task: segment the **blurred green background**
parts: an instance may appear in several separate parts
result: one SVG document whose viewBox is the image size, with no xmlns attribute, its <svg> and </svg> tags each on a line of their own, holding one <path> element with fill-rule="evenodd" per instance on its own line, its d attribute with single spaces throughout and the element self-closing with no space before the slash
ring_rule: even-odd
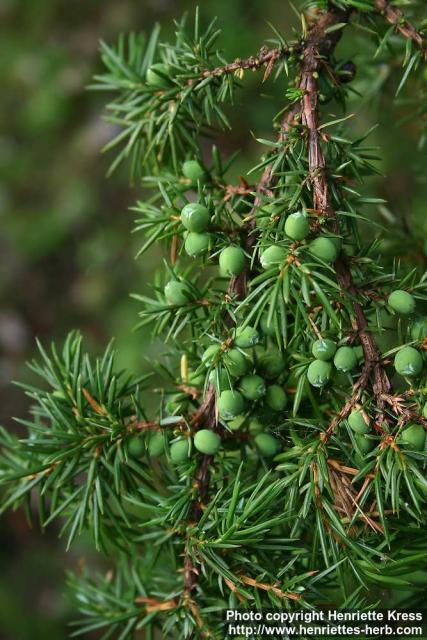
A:
<svg viewBox="0 0 427 640">
<path fill-rule="evenodd" d="M 150 355 L 149 336 L 133 331 L 139 306 L 129 298 L 128 292 L 146 290 L 160 259 L 156 251 L 135 262 L 140 238 L 131 235 L 132 215 L 127 209 L 141 194 L 127 183 L 125 167 L 110 180 L 104 179 L 110 159 L 99 152 L 115 131 L 101 119 L 106 96 L 85 90 L 93 74 L 101 70 L 98 54 L 98 40 L 114 42 L 119 32 L 137 29 L 148 31 L 157 19 L 164 25 L 164 35 L 172 32 L 171 19 L 196 6 L 183 0 L 106 0 L 102 2 L 46 0 L 2 0 L 0 7 L 1 36 L 0 157 L 0 293 L 0 422 L 16 430 L 12 416 L 23 416 L 27 408 L 26 398 L 9 380 L 29 378 L 24 363 L 33 355 L 36 335 L 45 343 L 53 339 L 62 340 L 71 327 L 81 328 L 87 348 L 94 352 L 115 335 L 120 365 L 142 372 Z M 67 555 L 53 528 L 43 535 L 36 528 L 30 530 L 21 512 L 4 517 L 0 523 L 0 640 L 60 640 L 67 637 L 67 623 L 72 615 L 64 590 L 65 569 L 78 569 L 83 557 L 91 564 L 90 544 L 82 539 Z M 397 80 L 387 81 L 387 70 L 380 66 L 366 85 L 376 97 L 372 105 L 363 105 L 357 130 L 376 122 L 378 106 L 381 125 L 372 139 L 380 145 L 387 160 L 383 167 L 387 180 L 375 180 L 369 191 L 389 199 L 396 229 L 413 229 L 411 251 L 421 253 L 424 236 L 425 171 L 414 170 L 426 154 L 416 147 L 418 138 L 411 124 L 397 131 L 390 97 Z M 220 0 L 203 2 L 200 12 L 207 20 L 218 14 L 223 33 L 221 44 L 228 59 L 253 54 L 271 33 L 268 20 L 289 36 L 298 22 L 288 3 L 271 0 L 249 3 L 244 0 Z M 254 137 L 271 137 L 271 116 L 285 103 L 284 86 L 269 80 L 263 88 L 264 100 L 258 98 L 258 77 L 249 73 L 235 109 L 230 112 L 234 132 L 219 136 L 223 150 L 242 149 L 235 176 L 249 168 L 260 149 Z M 345 45 L 346 54 L 360 65 L 357 38 Z M 375 83 L 385 81 L 380 91 Z"/>
</svg>

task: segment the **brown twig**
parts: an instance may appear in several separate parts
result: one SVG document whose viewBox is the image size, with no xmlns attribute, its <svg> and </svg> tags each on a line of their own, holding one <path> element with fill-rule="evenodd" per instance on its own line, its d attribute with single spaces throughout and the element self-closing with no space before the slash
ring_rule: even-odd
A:
<svg viewBox="0 0 427 640">
<path fill-rule="evenodd" d="M 135 604 L 141 604 L 145 605 L 145 609 L 147 613 L 166 611 L 173 609 L 177 606 L 177 600 L 173 599 L 162 601 L 153 598 L 138 596 L 135 600 Z"/>
<path fill-rule="evenodd" d="M 337 279 L 342 289 L 350 294 L 355 315 L 357 331 L 360 339 L 364 355 L 365 363 L 362 374 L 363 382 L 362 388 L 366 387 L 369 381 L 372 371 L 374 376 L 374 381 L 373 390 L 379 412 L 379 426 L 384 418 L 385 397 L 390 394 L 391 388 L 390 382 L 381 362 L 381 357 L 374 338 L 368 329 L 368 324 L 361 305 L 357 300 L 358 294 L 358 290 L 354 284 L 350 270 L 344 259 L 340 258 L 335 264 L 336 269 Z"/>
<path fill-rule="evenodd" d="M 426 49 L 426 41 L 423 37 L 407 19 L 401 10 L 385 0 L 375 0 L 375 9 L 382 14 L 389 23 L 395 26 L 396 30 L 402 34 L 405 37 L 411 40 L 421 49 Z"/>
<path fill-rule="evenodd" d="M 293 600 L 294 601 L 299 601 L 301 598 L 301 594 L 296 593 L 292 592 L 287 592 L 283 591 L 276 585 L 272 585 L 267 583 L 263 583 L 259 582 L 252 578 L 248 576 L 242 575 L 239 580 L 244 584 L 251 586 L 257 589 L 263 590 L 272 593 L 280 598 Z M 313 570 L 312 575 L 314 575 L 318 572 Z"/>
<path fill-rule="evenodd" d="M 108 416 L 108 411 L 95 400 L 91 395 L 87 389 L 82 387 L 82 391 L 85 398 L 94 411 L 98 414 L 104 416 Z"/>
<path fill-rule="evenodd" d="M 276 178 L 273 174 L 271 165 L 267 165 L 262 174 L 255 190 L 256 194 L 252 210 L 246 216 L 244 248 L 247 253 L 251 254 L 255 245 L 257 240 L 256 227 L 256 215 L 263 202 L 263 198 L 266 194 L 271 193 L 271 189 L 274 185 Z M 228 293 L 231 297 L 234 294 L 237 299 L 241 300 L 245 298 L 247 293 L 247 284 L 250 274 L 250 266 L 247 264 L 243 272 L 231 281 Z M 278 138 L 282 143 L 294 122 L 296 116 L 299 112 L 299 105 L 295 105 L 286 114 L 282 121 Z"/>
<path fill-rule="evenodd" d="M 318 214 L 328 218 L 331 230 L 335 233 L 339 233 L 339 225 L 331 203 L 325 157 L 321 145 L 321 136 L 319 132 L 319 96 L 317 80 L 317 73 L 325 58 L 331 54 L 339 40 L 342 30 L 328 31 L 334 24 L 348 22 L 350 11 L 334 9 L 324 14 L 311 30 L 303 51 L 303 58 L 300 87 L 304 94 L 302 100 L 302 123 L 306 126 L 308 134 L 308 155 L 310 179 L 313 190 L 313 208 Z M 353 280 L 351 272 L 344 258 L 340 258 L 335 262 L 336 278 L 343 292 L 347 292 L 351 296 L 355 319 L 356 329 L 362 345 L 365 363 L 361 375 L 354 388 L 352 396 L 331 423 L 327 431 L 326 440 L 341 420 L 347 416 L 358 399 L 360 390 L 366 387 L 373 371 L 374 377 L 373 391 L 380 411 L 379 424 L 383 420 L 384 397 L 390 392 L 391 386 L 381 363 L 380 354 L 374 339 L 368 329 L 368 324 L 361 305 L 358 301 L 358 292 Z"/>
<path fill-rule="evenodd" d="M 308 135 L 308 156 L 310 179 L 313 189 L 313 209 L 331 218 L 335 215 L 329 200 L 325 158 L 321 147 L 319 129 L 319 96 L 316 75 L 322 63 L 322 58 L 331 54 L 340 39 L 342 30 L 328 32 L 327 30 L 339 23 L 346 23 L 349 18 L 349 12 L 335 9 L 329 11 L 323 15 L 310 31 L 303 50 L 303 59 L 301 73 L 300 89 L 303 93 L 302 104 L 302 123 L 307 127 Z"/>
<path fill-rule="evenodd" d="M 191 504 L 189 516 L 189 525 L 190 527 L 199 521 L 203 512 L 203 508 L 206 503 L 208 498 L 210 478 L 210 467 L 213 457 L 210 455 L 203 455 L 196 471 L 193 485 L 196 495 Z M 217 425 L 215 390 L 213 385 L 209 385 L 203 402 L 191 420 L 191 426 L 196 429 L 201 427 L 215 431 L 217 430 Z M 194 562 L 188 547 L 188 540 L 185 552 L 184 573 L 184 600 L 191 600 L 190 595 L 197 584 L 199 572 Z"/>
<path fill-rule="evenodd" d="M 361 391 L 367 386 L 372 370 L 372 365 L 370 361 L 366 361 L 362 370 L 362 372 L 359 378 L 353 387 L 353 392 L 351 396 L 331 421 L 326 432 L 321 434 L 321 438 L 325 443 L 337 427 L 350 413 L 359 400 Z"/>
<path fill-rule="evenodd" d="M 177 259 L 178 250 L 179 236 L 175 234 L 172 238 L 170 253 L 170 257 L 171 265 L 174 266 L 176 265 Z"/>
<path fill-rule="evenodd" d="M 258 55 L 243 59 L 237 59 L 232 63 L 202 72 L 201 77 L 203 78 L 215 76 L 217 77 L 228 74 L 235 73 L 242 73 L 246 70 L 251 70 L 256 71 L 265 66 L 264 80 L 268 78 L 276 62 L 282 58 L 287 57 L 302 50 L 300 43 L 293 46 L 282 46 L 272 49 L 266 47 L 262 47 Z"/>
</svg>

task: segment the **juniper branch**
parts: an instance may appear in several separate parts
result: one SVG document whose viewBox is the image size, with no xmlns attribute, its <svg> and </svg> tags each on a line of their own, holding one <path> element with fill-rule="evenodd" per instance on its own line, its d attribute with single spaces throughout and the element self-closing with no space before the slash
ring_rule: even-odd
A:
<svg viewBox="0 0 427 640">
<path fill-rule="evenodd" d="M 414 42 L 417 47 L 423 50 L 426 48 L 426 41 L 419 31 L 407 20 L 402 10 L 385 0 L 375 0 L 375 9 L 382 14 L 389 23 L 395 26 L 396 30 L 402 34 L 405 37 Z"/>
<path fill-rule="evenodd" d="M 210 465 L 214 456 L 208 455 L 203 455 L 197 468 L 194 480 L 196 495 L 191 504 L 189 518 L 189 526 L 191 527 L 199 521 L 203 512 L 203 507 L 206 503 L 208 498 L 210 477 Z M 207 389 L 206 395 L 203 403 L 192 419 L 192 425 L 199 429 L 201 425 L 204 428 L 216 431 L 218 427 L 218 423 L 216 414 L 215 391 L 213 385 L 209 385 Z M 189 596 L 197 584 L 197 580 L 198 572 L 191 557 L 186 547 L 186 556 L 184 564 L 184 596 Z"/>
<path fill-rule="evenodd" d="M 272 169 L 272 165 L 268 163 L 255 187 L 256 196 L 253 207 L 244 226 L 244 235 L 243 244 L 246 252 L 252 254 L 257 238 L 255 231 L 255 218 L 261 202 L 261 196 L 270 190 L 276 179 Z M 197 495 L 192 504 L 190 512 L 189 524 L 197 523 L 203 513 L 203 507 L 207 502 L 209 490 L 210 474 L 209 468 L 213 457 L 205 454 L 201 459 L 195 475 L 195 483 Z M 214 386 L 210 384 L 208 386 L 204 402 L 192 418 L 192 425 L 198 428 L 201 424 L 205 428 L 215 430 L 224 438 L 225 434 L 218 424 L 216 412 L 216 398 Z M 247 287 L 251 274 L 250 266 L 246 265 L 244 270 L 238 277 L 232 277 L 226 295 L 233 296 L 238 300 L 242 300 L 246 297 Z M 198 571 L 187 551 L 184 566 L 184 594 L 188 597 L 197 585 Z M 281 123 L 278 140 L 283 142 L 298 112 L 298 106 L 294 105 L 286 114 Z M 253 264 L 251 259 L 248 264 Z"/>
<path fill-rule="evenodd" d="M 396 561 L 406 570 L 412 563 L 402 551 L 403 534 L 419 551 L 411 566 L 425 558 L 425 543 L 419 539 L 419 525 L 425 515 L 425 430 L 427 426 L 426 377 L 414 377 L 408 390 L 393 392 L 387 374 L 392 359 L 383 356 L 370 328 L 370 315 L 376 312 L 379 326 L 388 327 L 380 318 L 382 310 L 401 314 L 398 354 L 413 343 L 419 359 L 427 329 L 418 330 L 410 313 L 389 301 L 398 286 L 414 306 L 427 300 L 426 279 L 414 271 L 386 272 L 360 247 L 361 257 L 345 258 L 357 243 L 358 206 L 377 200 L 359 195 L 352 182 L 375 170 L 371 148 L 340 133 L 344 117 L 327 123 L 338 133 L 325 136 L 319 103 L 335 99 L 345 107 L 351 62 L 336 61 L 335 49 L 359 3 L 350 0 L 305 4 L 304 32 L 297 43 L 260 51 L 258 55 L 214 69 L 213 26 L 202 37 L 196 15 L 194 37 L 181 28 L 176 45 L 157 43 L 157 30 L 147 47 L 131 35 L 127 45 L 104 49 L 108 70 L 100 85 L 120 93 L 111 106 L 128 142 L 120 157 L 130 154 L 159 193 L 139 205 L 138 230 L 149 232 L 142 251 L 160 239 L 171 250 L 164 288 L 156 280 L 155 299 L 140 296 L 147 307 L 141 327 L 155 321 L 154 335 L 175 339 L 171 355 L 181 353 L 181 376 L 170 361 L 154 366 L 166 381 L 166 401 L 154 418 L 147 415 L 138 382 L 120 382 L 108 352 L 94 364 L 81 355 L 79 342 L 70 341 L 63 353 L 43 354 L 45 365 L 41 372 L 51 391 L 28 388 L 29 396 L 38 403 L 29 426 L 29 439 L 18 442 L 0 430 L 0 440 L 8 450 L 0 463 L 1 479 L 10 483 L 2 508 L 28 501 L 34 488 L 52 505 L 44 524 L 64 515 L 71 540 L 85 528 L 92 530 L 99 548 L 120 551 L 113 580 L 85 581 L 76 589 L 88 620 L 80 631 L 108 628 L 106 635 L 126 638 L 144 627 L 150 637 L 157 633 L 154 615 L 163 614 L 162 637 L 175 637 L 178 623 L 184 636 L 221 638 L 223 631 L 211 615 L 214 608 L 235 604 L 280 607 L 283 597 L 309 608 L 338 602 L 340 589 L 348 606 L 368 606 L 370 585 L 394 585 Z M 226 185 L 233 158 L 224 162 L 215 148 L 209 168 L 200 156 L 200 138 L 214 122 L 226 120 L 219 104 L 232 100 L 235 81 L 247 70 L 281 71 L 285 62 L 291 74 L 287 89 L 289 103 L 275 141 L 266 141 L 269 150 L 251 173 L 263 168 L 257 184 Z M 219 262 L 220 271 L 212 276 L 181 258 L 181 246 L 191 259 L 200 254 L 190 248 L 185 209 L 193 206 L 195 186 L 208 266 Z M 417 46 L 418 39 L 399 10 L 386 3 L 385 17 Z M 316 342 L 326 339 L 332 348 L 324 378 L 311 376 L 310 367 L 319 365 Z M 342 236 L 343 243 L 324 257 L 315 251 L 317 234 Z M 214 454 L 202 445 L 196 433 L 203 428 L 217 433 L 225 445 Z M 340 366 L 333 353 L 347 338 L 355 364 Z M 235 346 L 248 362 L 234 375 L 228 359 Z M 220 395 L 232 391 L 243 401 L 235 409 L 225 410 Z M 237 247 L 241 266 L 229 267 L 221 259 L 231 247 Z M 367 426 L 366 440 L 349 415 L 356 406 Z M 286 391 L 296 392 L 292 416 L 286 411 Z M 260 381 L 258 398 L 248 390 L 248 377 Z M 373 420 L 380 441 L 370 450 Z M 172 283 L 182 287 L 182 296 L 170 296 Z M 291 230 L 296 219 L 304 221 L 302 233 Z M 263 366 L 272 354 L 278 371 Z M 240 333 L 250 329 L 251 339 L 239 343 Z M 282 392 L 284 403 L 277 403 L 270 391 Z M 405 369 L 395 364 L 395 371 L 405 380 Z M 361 342 L 364 364 L 358 365 Z M 278 258 L 266 260 L 272 248 Z M 225 281 L 224 272 L 238 274 Z M 371 1 L 368 18 L 375 17 Z"/>
<path fill-rule="evenodd" d="M 265 80 L 270 74 L 275 64 L 282 59 L 294 54 L 298 54 L 301 50 L 301 43 L 296 43 L 295 45 L 287 46 L 280 46 L 270 50 L 266 47 L 262 47 L 257 55 L 242 59 L 237 58 L 234 62 L 202 72 L 201 77 L 205 78 L 213 76 L 220 76 L 228 74 L 243 72 L 246 70 L 256 71 L 266 66 L 264 77 Z"/>
<path fill-rule="evenodd" d="M 214 456 L 203 455 L 199 464 L 195 476 L 195 484 L 197 495 L 191 506 L 189 522 L 190 526 L 199 521 L 203 513 L 203 507 L 208 499 L 210 476 L 209 468 Z M 265 193 L 272 186 L 275 179 L 271 165 L 266 166 L 256 186 L 255 192 L 257 193 L 251 213 L 244 229 L 244 246 L 247 253 L 251 253 L 256 242 L 255 225 L 255 216 L 260 204 L 260 195 Z M 210 383 L 207 388 L 205 399 L 198 411 L 192 417 L 192 425 L 197 428 L 201 426 L 219 433 L 224 437 L 224 430 L 219 427 L 217 418 L 216 405 L 216 396 L 214 386 Z M 246 295 L 247 284 L 251 275 L 250 268 L 247 264 L 244 270 L 238 277 L 232 277 L 226 294 L 239 300 L 243 300 Z M 187 550 L 184 566 L 184 594 L 188 597 L 197 585 L 198 572 Z M 279 135 L 279 139 L 283 140 L 285 133 L 289 128 L 297 110 L 295 106 L 283 119 Z"/>
<path fill-rule="evenodd" d="M 324 62 L 322 56 L 326 57 L 332 53 L 341 36 L 342 30 L 332 32 L 332 38 L 328 30 L 333 24 L 348 22 L 350 11 L 332 10 L 325 14 L 312 29 L 303 50 L 303 60 L 300 87 L 304 94 L 302 100 L 302 117 L 308 131 L 308 158 L 310 177 L 313 189 L 313 209 L 320 215 L 325 215 L 329 218 L 331 227 L 335 233 L 339 233 L 339 226 L 330 199 L 326 163 L 321 144 L 321 136 L 319 130 L 319 96 L 316 73 Z M 355 388 L 353 398 L 345 405 L 339 414 L 340 420 L 345 419 L 357 400 L 358 391 L 368 384 L 370 375 L 373 370 L 375 382 L 373 390 L 380 410 L 384 408 L 384 396 L 390 392 L 390 383 L 380 361 L 380 354 L 372 335 L 368 330 L 368 325 L 362 306 L 358 300 L 358 292 L 354 284 L 351 272 L 344 258 L 339 258 L 335 264 L 337 280 L 343 292 L 347 291 L 351 295 L 357 330 L 363 349 L 365 361 L 363 372 Z M 328 433 L 336 423 L 335 419 L 331 424 Z"/>
</svg>

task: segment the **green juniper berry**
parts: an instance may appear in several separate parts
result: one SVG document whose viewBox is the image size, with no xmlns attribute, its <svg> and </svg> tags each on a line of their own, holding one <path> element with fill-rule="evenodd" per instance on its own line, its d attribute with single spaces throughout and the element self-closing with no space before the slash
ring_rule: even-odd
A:
<svg viewBox="0 0 427 640">
<path fill-rule="evenodd" d="M 387 232 L 372 225 L 369 239 L 359 231 L 380 199 L 366 197 L 364 179 L 379 173 L 368 134 L 354 134 L 346 107 L 359 75 L 386 65 L 401 97 L 411 83 L 425 82 L 425 5 L 418 1 L 406 1 L 407 15 L 385 0 L 311 0 L 300 3 L 302 30 L 286 41 L 274 24 L 274 42 L 249 58 L 226 63 L 218 49 L 219 32 L 214 22 L 203 29 L 199 15 L 176 23 L 176 40 L 164 43 L 157 26 L 149 38 L 135 33 L 120 38 L 117 46 L 100 45 L 105 72 L 95 78 L 94 88 L 113 95 L 107 116 L 121 130 L 107 147 L 117 152 L 111 168 L 127 162 L 133 182 L 144 186 L 144 198 L 135 205 L 137 231 L 142 234 L 141 256 L 155 243 L 164 250 L 164 269 L 149 295 L 134 295 L 142 306 L 139 326 L 150 330 L 171 349 L 167 361 L 152 366 L 165 378 L 158 409 L 147 416 L 146 398 L 154 394 L 149 376 L 137 377 L 116 369 L 111 345 L 99 359 L 84 354 L 80 334 L 72 332 L 61 349 L 40 347 L 40 360 L 30 365 L 44 385 L 25 387 L 34 404 L 29 419 L 19 420 L 29 432 L 22 440 L 2 429 L 0 470 L 2 511 L 22 505 L 31 516 L 35 494 L 42 528 L 58 518 L 68 546 L 86 529 L 112 567 L 106 576 L 84 572 L 69 579 L 81 616 L 73 633 L 99 632 L 103 638 L 223 638 L 222 613 L 225 608 L 366 607 L 382 604 L 422 606 L 427 579 L 426 502 L 427 369 L 425 365 L 427 280 L 419 262 L 390 262 L 375 237 Z M 261 81 L 271 77 L 285 86 L 271 141 L 262 140 L 266 150 L 237 186 L 229 180 L 236 156 L 224 156 L 212 141 L 219 128 L 229 128 L 227 113 L 248 72 L 259 72 Z M 356 33 L 365 47 L 364 66 L 339 58 L 339 44 Z M 414 128 L 423 126 L 419 103 L 414 109 Z M 384 348 L 384 334 L 392 338 L 393 346 Z"/>
</svg>

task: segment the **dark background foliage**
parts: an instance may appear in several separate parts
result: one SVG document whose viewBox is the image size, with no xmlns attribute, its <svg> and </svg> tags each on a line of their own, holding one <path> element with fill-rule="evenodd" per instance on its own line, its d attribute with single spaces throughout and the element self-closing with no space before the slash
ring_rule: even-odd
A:
<svg viewBox="0 0 427 640">
<path fill-rule="evenodd" d="M 107 0 L 100 2 L 45 0 L 23 3 L 17 0 L 3 0 L 0 9 L 2 27 L 1 50 L 0 145 L 0 213 L 2 228 L 0 251 L 0 423 L 12 426 L 11 416 L 24 415 L 27 401 L 21 391 L 10 384 L 10 379 L 29 379 L 23 363 L 33 355 L 35 335 L 46 343 L 76 326 L 82 329 L 89 350 L 95 351 L 115 335 L 120 365 L 142 372 L 154 348 L 148 345 L 148 335 L 133 331 L 138 307 L 128 296 L 129 291 L 141 291 L 151 280 L 159 258 L 154 251 L 137 262 L 134 258 L 141 239 L 130 235 L 132 216 L 127 209 L 141 193 L 127 184 L 125 168 L 107 181 L 108 158 L 99 153 L 114 132 L 101 118 L 105 96 L 85 90 L 93 74 L 99 71 L 98 40 L 114 42 L 119 32 L 134 29 L 149 30 L 157 19 L 166 31 L 172 28 L 171 19 L 196 6 L 183 0 Z M 0 527 L 0 638 L 6 640 L 59 640 L 67 636 L 66 623 L 71 612 L 63 592 L 64 568 L 78 569 L 79 562 L 98 562 L 98 558 L 87 558 L 84 538 L 66 555 L 53 529 L 44 535 L 29 529 L 22 512 L 3 517 Z M 377 76 L 355 83 L 367 98 L 357 106 L 361 129 L 379 120 L 381 125 L 371 138 L 380 145 L 386 179 L 377 179 L 376 192 L 390 203 L 376 212 L 387 220 L 395 239 L 404 239 L 398 253 L 403 259 L 409 250 L 424 261 L 426 178 L 413 170 L 423 149 L 418 147 L 418 133 L 411 122 L 397 130 L 396 111 L 390 108 L 395 87 L 388 80 L 388 68 L 379 64 Z M 253 53 L 271 33 L 268 20 L 289 35 L 297 19 L 287 3 L 270 0 L 249 3 L 244 0 L 220 0 L 202 3 L 202 14 L 207 20 L 218 14 L 223 33 L 221 43 L 228 59 Z M 255 137 L 271 137 L 270 121 L 284 97 L 282 86 L 269 80 L 264 87 L 265 99 L 260 101 L 257 94 L 258 78 L 247 73 L 245 88 L 230 116 L 234 129 L 221 139 L 223 149 L 242 148 L 239 168 L 243 174 L 259 150 Z M 351 41 L 347 53 L 360 69 L 363 65 L 363 53 Z"/>
</svg>

